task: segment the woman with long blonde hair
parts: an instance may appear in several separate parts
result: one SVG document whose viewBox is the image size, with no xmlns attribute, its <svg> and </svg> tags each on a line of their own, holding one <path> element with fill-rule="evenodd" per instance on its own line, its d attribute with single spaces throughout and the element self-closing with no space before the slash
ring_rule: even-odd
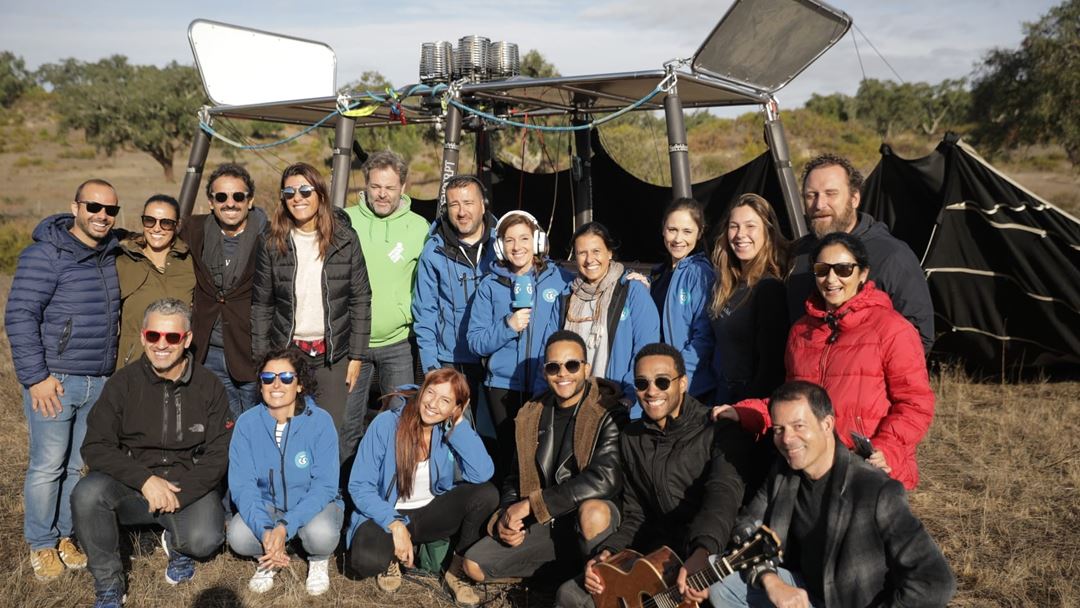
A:
<svg viewBox="0 0 1080 608">
<path fill-rule="evenodd" d="M 765 397 L 784 381 L 784 350 L 788 328 L 784 282 L 787 242 L 779 231 L 775 213 L 767 200 L 757 194 L 744 194 L 733 203 L 723 220 L 712 258 L 716 276 L 710 307 L 710 316 L 715 343 L 713 370 L 717 384 L 714 403 L 726 403 L 749 397 Z"/>
</svg>

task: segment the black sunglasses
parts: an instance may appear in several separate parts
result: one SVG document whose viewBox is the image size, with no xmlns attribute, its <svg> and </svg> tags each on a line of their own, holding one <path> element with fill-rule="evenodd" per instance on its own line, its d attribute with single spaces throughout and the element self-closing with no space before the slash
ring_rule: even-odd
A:
<svg viewBox="0 0 1080 608">
<path fill-rule="evenodd" d="M 84 201 L 76 201 L 77 204 L 85 205 L 86 211 L 91 214 L 95 214 L 103 210 L 110 217 L 116 217 L 119 213 L 120 209 L 119 205 L 104 205 L 98 202 Z"/>
<path fill-rule="evenodd" d="M 174 231 L 176 228 L 178 223 L 176 219 L 160 218 L 156 218 L 152 216 L 142 215 L 141 219 L 143 227 L 149 229 L 160 223 L 161 229 L 168 231 Z"/>
<path fill-rule="evenodd" d="M 635 377 L 634 381 L 634 385 L 637 391 L 647 391 L 650 383 L 655 385 L 658 390 L 664 391 L 668 390 L 674 381 L 681 377 L 680 375 L 673 378 L 671 378 L 660 376 L 650 381 L 649 379 L 642 377 Z"/>
<path fill-rule="evenodd" d="M 851 276 L 858 264 L 853 262 L 838 263 L 832 264 L 822 262 L 818 262 L 813 265 L 813 271 L 814 275 L 820 278 L 827 277 L 831 269 L 839 278 L 846 278 Z"/>
<path fill-rule="evenodd" d="M 296 380 L 296 373 L 289 371 L 279 372 L 277 373 L 264 371 L 259 373 L 259 378 L 263 385 L 272 385 L 276 377 L 280 380 L 283 385 L 290 385 Z"/>
<path fill-rule="evenodd" d="M 545 363 L 543 370 L 547 376 L 554 376 L 558 374 L 561 368 L 565 368 L 568 373 L 573 374 L 577 373 L 581 368 L 585 361 L 570 359 L 563 362 L 554 362 L 554 361 Z"/>
<path fill-rule="evenodd" d="M 164 337 L 165 341 L 170 345 L 177 345 L 187 336 L 188 332 L 162 332 L 154 330 L 144 330 L 142 335 L 148 344 L 156 344 Z"/>
<path fill-rule="evenodd" d="M 249 196 L 248 192 L 239 191 L 231 193 L 231 196 L 234 201 L 240 203 L 245 202 Z M 212 194 L 213 199 L 218 203 L 224 203 L 229 199 L 230 193 L 224 192 L 216 192 Z"/>
<path fill-rule="evenodd" d="M 291 200 L 298 192 L 303 199 L 308 199 L 315 190 L 313 186 L 307 184 L 299 186 L 299 188 L 290 187 L 286 187 L 281 190 L 281 198 L 284 200 Z"/>
</svg>

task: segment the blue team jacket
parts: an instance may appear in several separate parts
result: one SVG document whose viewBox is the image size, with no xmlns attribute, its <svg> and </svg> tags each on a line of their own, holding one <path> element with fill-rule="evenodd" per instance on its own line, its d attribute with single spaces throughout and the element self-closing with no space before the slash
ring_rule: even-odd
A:
<svg viewBox="0 0 1080 608">
<path fill-rule="evenodd" d="M 269 506 L 283 512 L 288 538 L 294 537 L 298 531 L 332 502 L 343 508 L 338 488 L 340 467 L 337 432 L 330 414 L 316 405 L 313 399 L 306 397 L 304 410 L 289 420 L 283 434 L 280 449 L 275 440 L 275 429 L 277 422 L 262 405 L 251 408 L 238 417 L 232 436 L 229 451 L 228 483 L 231 496 L 241 517 L 256 537 L 261 539 L 263 530 L 274 527 L 275 523 L 269 516 Z"/>
<path fill-rule="evenodd" d="M 400 404 L 390 410 L 382 412 L 374 419 L 361 440 L 348 483 L 348 490 L 356 509 L 351 515 L 346 543 L 350 545 L 358 526 L 371 519 L 388 533 L 390 524 L 396 519 L 408 523 L 408 518 L 399 514 L 395 508 L 398 498 L 396 483 L 396 433 L 403 404 L 403 399 Z M 494 465 L 481 440 L 467 419 L 447 433 L 441 424 L 432 429 L 431 450 L 429 461 L 432 495 L 437 496 L 451 490 L 455 484 L 455 473 L 459 470 L 461 481 L 468 483 L 483 483 L 490 479 L 494 471 Z M 405 390 L 417 388 L 408 385 Z"/>
<path fill-rule="evenodd" d="M 467 310 L 480 280 L 490 269 L 495 258 L 493 245 L 495 236 L 493 228 L 487 240 L 481 244 L 479 263 L 474 266 L 457 248 L 446 243 L 456 242 L 448 225 L 441 216 L 433 224 L 417 265 L 416 284 L 412 303 L 413 327 L 417 342 L 423 372 L 441 367 L 442 363 L 478 363 L 479 359 L 469 348 L 466 336 L 467 325 L 466 320 Z M 492 227 L 496 224 L 490 213 L 485 220 L 487 226 Z"/>
<path fill-rule="evenodd" d="M 470 310 L 467 339 L 472 353 L 487 358 L 485 386 L 521 391 L 529 395 L 539 393 L 547 388 L 546 380 L 540 370 L 546 339 L 561 327 L 560 298 L 572 276 L 549 260 L 543 272 L 534 276 L 534 303 L 529 324 L 525 330 L 519 333 L 510 328 L 506 319 L 512 312 L 512 293 L 514 276 L 509 270 L 498 264 L 492 266 L 492 271 L 481 280 Z"/>
<path fill-rule="evenodd" d="M 684 359 L 687 375 L 690 380 L 688 393 L 695 396 L 704 396 L 712 392 L 716 384 L 711 365 L 714 347 L 714 338 L 708 314 L 709 303 L 715 278 L 713 267 L 704 253 L 698 252 L 683 259 L 674 267 L 664 300 L 664 308 L 661 321 L 662 340 L 680 351 Z"/>
</svg>

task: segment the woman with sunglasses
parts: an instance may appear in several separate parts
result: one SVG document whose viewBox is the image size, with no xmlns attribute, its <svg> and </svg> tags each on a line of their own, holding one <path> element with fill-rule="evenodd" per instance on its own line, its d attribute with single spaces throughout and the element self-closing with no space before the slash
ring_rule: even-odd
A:
<svg viewBox="0 0 1080 608">
<path fill-rule="evenodd" d="M 712 395 L 715 384 L 711 367 L 713 352 L 713 336 L 708 317 L 708 303 L 715 278 L 715 274 L 705 251 L 705 235 L 706 225 L 703 205 L 690 197 L 673 201 L 664 212 L 661 235 L 670 258 L 652 271 L 650 291 L 661 320 L 661 340 L 679 350 L 685 362 L 690 394 L 707 402 Z"/>
<path fill-rule="evenodd" d="M 498 485 L 507 471 L 515 451 L 514 420 L 520 408 L 531 396 L 547 388 L 546 379 L 539 369 L 548 337 L 559 329 L 558 300 L 570 279 L 570 274 L 562 270 L 547 257 L 547 238 L 536 219 L 525 211 L 509 211 L 496 224 L 496 262 L 478 285 L 470 310 L 467 337 L 470 350 L 485 361 L 486 373 L 484 384 L 490 414 L 495 427 L 498 446 L 495 481 Z"/>
<path fill-rule="evenodd" d="M 870 271 L 867 250 L 858 238 L 842 232 L 829 234 L 819 241 L 811 255 L 817 290 L 806 300 L 806 313 L 790 330 L 785 357 L 788 380 L 804 380 L 823 385 L 833 402 L 836 414 L 836 431 L 843 443 L 912 490 L 919 479 L 914 451 L 932 422 L 935 398 L 929 382 L 925 356 L 918 330 L 893 307 L 890 297 L 867 280 Z M 715 408 L 712 415 L 737 419 L 747 431 L 761 433 L 771 426 L 766 400 L 754 399 Z"/>
<path fill-rule="evenodd" d="M 320 404 L 333 417 L 340 439 L 339 446 L 348 445 L 346 439 L 361 432 L 367 405 L 367 396 L 351 392 L 357 381 L 369 340 L 371 292 L 359 240 L 344 211 L 331 207 L 325 182 L 317 169 L 305 163 L 296 163 L 286 168 L 281 177 L 280 201 L 273 214 L 269 232 L 257 258 L 253 289 L 252 312 L 252 348 L 256 357 L 272 350 L 292 348 L 304 354 L 322 390 Z M 351 455 L 341 453 L 342 462 Z"/>
<path fill-rule="evenodd" d="M 141 219 L 143 228 L 141 233 L 129 235 L 120 244 L 123 255 L 119 256 L 116 263 L 121 292 L 121 325 L 117 369 L 140 358 L 143 351 L 139 338 L 145 310 L 154 301 L 170 296 L 191 305 L 196 281 L 192 259 L 188 245 L 177 236 L 179 205 L 174 197 L 156 193 L 145 202 Z"/>
<path fill-rule="evenodd" d="M 730 403 L 747 398 L 769 396 L 784 380 L 784 351 L 788 330 L 785 287 L 782 278 L 785 274 L 786 241 L 779 231 L 775 213 L 768 201 L 756 194 L 744 194 L 737 199 L 725 215 L 712 260 L 718 278 L 713 289 L 709 312 L 715 343 L 711 364 L 717 385 L 712 403 Z"/>
<path fill-rule="evenodd" d="M 309 595 L 321 595 L 329 589 L 328 560 L 339 543 L 344 507 L 338 491 L 340 475 L 337 433 L 330 415 L 316 405 L 314 397 L 318 386 L 304 355 L 294 349 L 282 349 L 267 354 L 258 369 L 263 406 L 250 408 L 237 419 L 230 443 L 228 481 L 230 493 L 237 510 L 227 528 L 228 545 L 239 555 L 257 558 L 256 571 L 247 584 L 252 592 L 263 593 L 273 588 L 275 574 L 291 561 L 285 546 L 297 537 L 308 559 L 306 590 Z"/>
<path fill-rule="evenodd" d="M 478 435 L 463 414 L 471 396 L 465 376 L 452 368 L 440 368 L 428 374 L 421 388 L 394 395 L 398 401 L 375 418 L 361 441 L 347 487 L 356 509 L 351 515 L 347 538 L 350 572 L 361 578 L 376 576 L 378 588 L 391 594 L 401 586 L 401 566 L 414 567 L 414 545 L 457 536 L 451 564 L 443 579 L 459 605 L 477 605 L 480 599 L 462 571 L 462 554 L 482 536 L 482 527 L 498 505 L 498 491 L 488 481 L 493 473 L 493 463 Z"/>
<path fill-rule="evenodd" d="M 575 332 L 585 340 L 588 360 L 592 363 L 592 372 L 596 376 L 621 384 L 626 402 L 636 403 L 633 382 L 633 357 L 644 345 L 659 341 L 660 327 L 658 312 L 646 286 L 640 281 L 624 276 L 624 265 L 613 260 L 616 246 L 608 228 L 597 222 L 590 222 L 580 227 L 572 237 L 573 251 L 579 274 L 569 286 L 561 307 L 563 317 L 562 328 Z M 635 405 L 631 411 L 631 418 L 640 417 L 640 407 Z"/>
</svg>

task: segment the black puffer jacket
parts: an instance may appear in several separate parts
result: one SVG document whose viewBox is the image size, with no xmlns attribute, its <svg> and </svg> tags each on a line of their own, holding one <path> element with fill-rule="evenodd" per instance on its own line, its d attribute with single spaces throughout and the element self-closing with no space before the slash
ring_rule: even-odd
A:
<svg viewBox="0 0 1080 608">
<path fill-rule="evenodd" d="M 335 228 L 331 245 L 323 261 L 322 284 L 328 362 L 337 362 L 347 355 L 350 360 L 360 360 L 367 350 L 370 333 L 371 291 L 361 246 L 355 231 L 351 229 L 347 215 L 342 210 L 335 210 Z M 286 239 L 288 250 L 284 256 L 268 242 L 260 248 L 255 270 L 252 307 L 252 349 L 256 361 L 271 350 L 286 347 L 292 340 L 295 317 L 295 301 L 296 253 L 291 239 Z"/>
<path fill-rule="evenodd" d="M 678 418 L 668 420 L 664 430 L 646 417 L 633 421 L 626 429 L 620 441 L 625 481 L 623 520 L 619 529 L 606 540 L 602 548 L 614 553 L 628 547 L 646 551 L 663 544 L 671 547 L 685 559 L 696 547 L 703 547 L 711 554 L 719 552 L 726 544 L 743 498 L 744 483 L 736 468 L 741 467 L 751 443 L 736 423 L 730 421 L 712 422 L 709 418 L 709 409 L 688 395 L 684 395 L 684 402 Z"/>
</svg>

